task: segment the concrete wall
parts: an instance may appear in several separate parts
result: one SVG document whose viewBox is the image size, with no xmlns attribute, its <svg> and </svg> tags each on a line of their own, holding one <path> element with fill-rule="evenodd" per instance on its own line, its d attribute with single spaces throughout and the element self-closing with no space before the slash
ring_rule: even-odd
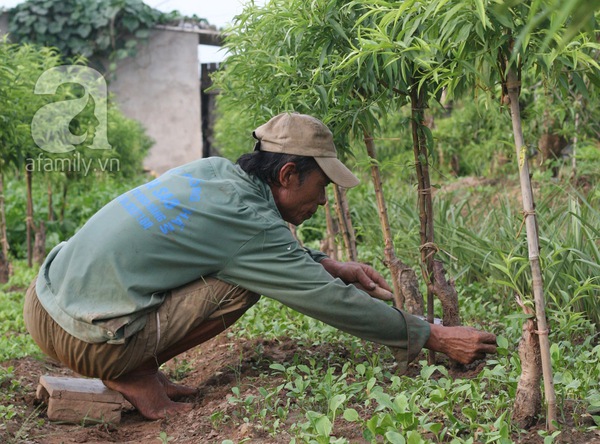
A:
<svg viewBox="0 0 600 444">
<path fill-rule="evenodd" d="M 8 33 L 8 15 L 5 11 L 5 13 L 0 13 L 0 38 L 6 34 Z"/>
<path fill-rule="evenodd" d="M 200 109 L 200 87 L 198 57 L 198 34 L 165 30 L 155 30 L 147 43 L 142 44 L 137 56 L 133 59 L 127 59 L 119 62 L 115 77 L 110 80 L 109 87 L 124 114 L 141 122 L 155 143 L 144 163 L 146 168 L 160 174 L 171 168 L 202 157 L 202 143 Z"/>
</svg>

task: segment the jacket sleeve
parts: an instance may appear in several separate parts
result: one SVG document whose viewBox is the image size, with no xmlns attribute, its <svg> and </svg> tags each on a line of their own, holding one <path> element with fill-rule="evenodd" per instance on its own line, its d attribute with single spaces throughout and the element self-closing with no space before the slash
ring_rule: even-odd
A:
<svg viewBox="0 0 600 444">
<path fill-rule="evenodd" d="M 316 262 L 320 262 L 324 259 L 329 257 L 324 253 L 318 250 L 311 249 L 307 247 L 303 247 L 304 251 Z"/>
<path fill-rule="evenodd" d="M 247 242 L 232 256 L 226 267 L 215 277 L 278 301 L 299 312 L 322 321 L 334 327 L 360 338 L 392 347 L 398 359 L 401 369 L 406 369 L 407 364 L 416 357 L 429 336 L 429 325 L 424 321 L 394 308 L 382 301 L 372 298 L 366 293 L 332 276 L 302 248 L 283 224 L 276 224 L 268 230 L 262 231 Z"/>
</svg>

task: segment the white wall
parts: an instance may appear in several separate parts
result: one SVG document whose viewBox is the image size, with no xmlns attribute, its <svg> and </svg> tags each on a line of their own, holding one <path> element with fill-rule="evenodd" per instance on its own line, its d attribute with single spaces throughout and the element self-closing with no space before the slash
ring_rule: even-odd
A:
<svg viewBox="0 0 600 444">
<path fill-rule="evenodd" d="M 6 34 L 8 33 L 8 14 L 6 13 L 0 13 L 0 38 Z"/>
<path fill-rule="evenodd" d="M 149 134 L 156 142 L 144 163 L 145 167 L 159 174 L 171 168 L 201 157 L 202 151 L 200 108 L 200 86 L 198 67 L 198 34 L 165 30 L 155 30 L 147 43 L 142 44 L 137 56 L 133 59 L 129 58 L 119 62 L 115 78 L 110 80 L 109 91 L 115 95 L 116 101 L 125 115 L 141 122 Z"/>
</svg>

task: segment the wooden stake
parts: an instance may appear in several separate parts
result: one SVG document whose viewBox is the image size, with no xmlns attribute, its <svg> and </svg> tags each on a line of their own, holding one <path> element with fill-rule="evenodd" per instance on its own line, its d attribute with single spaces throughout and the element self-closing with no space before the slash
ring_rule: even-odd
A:
<svg viewBox="0 0 600 444">
<path fill-rule="evenodd" d="M 527 148 L 525 144 L 522 130 L 519 104 L 520 80 L 513 68 L 509 68 L 506 78 L 506 88 L 510 102 L 511 115 L 519 173 L 528 246 L 529 258 L 533 281 L 532 287 L 535 304 L 537 325 L 537 333 L 539 338 L 545 394 L 547 405 L 547 429 L 551 431 L 555 430 L 554 424 L 557 420 L 556 407 L 556 396 L 553 381 L 548 332 L 548 326 L 546 320 L 544 290 L 539 255 L 539 241 L 534 201 L 527 158 Z"/>
</svg>

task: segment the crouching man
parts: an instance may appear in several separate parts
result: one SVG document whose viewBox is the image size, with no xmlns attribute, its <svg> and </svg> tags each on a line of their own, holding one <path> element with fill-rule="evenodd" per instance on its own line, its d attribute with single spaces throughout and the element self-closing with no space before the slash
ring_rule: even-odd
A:
<svg viewBox="0 0 600 444">
<path fill-rule="evenodd" d="M 424 348 L 444 353 L 454 360 L 467 364 L 497 350 L 495 335 L 470 328 L 431 325 L 370 296 L 376 288 L 391 289 L 380 274 L 366 264 L 336 262 L 320 252 L 301 247 L 288 228 L 288 223 L 298 225 L 311 217 L 326 200 L 326 186 L 332 182 L 348 189 L 358 184 L 358 179 L 338 160 L 331 132 L 321 121 L 306 115 L 284 112 L 253 131 L 256 142 L 254 151 L 241 157 L 236 164 L 222 158 L 204 158 L 169 171 L 153 181 L 122 194 L 95 214 L 71 239 L 53 248 L 27 293 L 24 311 L 25 323 L 34 340 L 45 353 L 81 375 L 100 378 L 106 386 L 120 392 L 145 418 L 156 419 L 190 410 L 192 405 L 173 400 L 196 392 L 193 388 L 173 384 L 158 368 L 163 363 L 224 331 L 263 295 L 353 335 L 393 348 L 402 370 Z"/>
</svg>

